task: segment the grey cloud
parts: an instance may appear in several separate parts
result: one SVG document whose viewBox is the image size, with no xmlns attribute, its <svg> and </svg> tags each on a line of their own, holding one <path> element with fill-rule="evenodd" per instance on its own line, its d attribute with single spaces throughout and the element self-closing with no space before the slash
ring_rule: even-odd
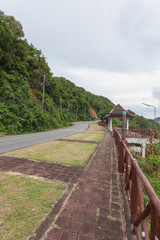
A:
<svg viewBox="0 0 160 240">
<path fill-rule="evenodd" d="M 160 100 L 160 88 L 154 88 L 152 92 L 154 98 L 158 100 Z"/>
<path fill-rule="evenodd" d="M 154 118 L 154 109 L 146 106 L 145 108 L 145 106 L 141 104 L 137 105 L 131 104 L 133 105 L 124 105 L 125 109 L 130 109 L 135 112 L 135 114 L 140 116 L 144 116 L 145 118 L 152 119 Z M 160 115 L 160 107 L 158 107 L 156 108 L 157 112 L 157 117 L 159 117 Z"/>
<path fill-rule="evenodd" d="M 153 69 L 159 63 L 160 45 L 159 46 L 160 38 L 160 28 L 159 21 L 157 21 L 157 15 L 160 13 L 159 8 L 156 8 L 156 4 L 153 4 L 155 8 L 146 7 L 146 3 L 143 1 L 136 0 L 134 1 L 128 1 L 123 5 L 117 18 L 117 24 L 116 26 L 118 34 L 120 37 L 123 44 L 126 44 L 126 49 L 124 49 L 125 58 L 126 62 L 129 61 L 128 66 L 132 65 L 133 69 L 130 69 L 134 71 L 138 70 L 143 71 L 147 71 Z"/>
<path fill-rule="evenodd" d="M 62 61 L 73 67 L 83 67 L 104 69 L 109 71 L 124 72 L 129 72 L 148 71 L 153 69 L 159 63 L 160 47 L 160 27 L 157 20 L 158 12 L 160 8 L 160 3 L 153 0 L 152 8 L 146 7 L 146 1 L 134 0 L 130 1 L 126 0 L 110 1 L 102 0 L 98 2 L 95 0 L 83 0 L 79 1 L 71 0 L 52 0 L 41 1 L 33 0 L 24 1 L 16 0 L 13 5 L 12 0 L 2 0 L 1 6 L 6 5 L 10 6 L 10 12 L 23 24 L 27 39 L 37 47 L 41 49 L 48 58 L 53 60 Z"/>
</svg>

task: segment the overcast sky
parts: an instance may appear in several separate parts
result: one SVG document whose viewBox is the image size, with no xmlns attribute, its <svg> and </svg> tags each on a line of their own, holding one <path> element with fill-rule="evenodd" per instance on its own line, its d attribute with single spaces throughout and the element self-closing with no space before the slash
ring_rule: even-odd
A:
<svg viewBox="0 0 160 240">
<path fill-rule="evenodd" d="M 22 23 L 26 39 L 38 49 L 41 49 L 47 59 L 50 67 L 55 76 L 62 76 L 73 82 L 77 85 L 95 94 L 107 97 L 115 104 L 121 104 L 124 108 L 133 110 L 137 114 L 150 118 L 154 117 L 153 108 L 142 105 L 142 102 L 156 106 L 157 112 L 157 116 L 160 116 L 160 0 L 13 0 L 0 0 L 0 9 L 8 15 L 13 15 L 16 19 Z"/>
</svg>

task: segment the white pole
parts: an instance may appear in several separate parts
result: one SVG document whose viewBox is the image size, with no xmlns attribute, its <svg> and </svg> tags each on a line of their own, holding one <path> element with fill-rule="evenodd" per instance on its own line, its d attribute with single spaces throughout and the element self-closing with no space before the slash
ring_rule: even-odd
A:
<svg viewBox="0 0 160 240">
<path fill-rule="evenodd" d="M 108 130 L 112 131 L 112 117 L 110 120 L 110 129 Z"/>
<path fill-rule="evenodd" d="M 141 148 L 142 150 L 142 157 L 145 158 L 145 155 L 146 145 L 147 144 L 143 143 Z"/>
<path fill-rule="evenodd" d="M 127 124 L 126 129 L 129 130 L 129 119 L 127 117 Z"/>
</svg>

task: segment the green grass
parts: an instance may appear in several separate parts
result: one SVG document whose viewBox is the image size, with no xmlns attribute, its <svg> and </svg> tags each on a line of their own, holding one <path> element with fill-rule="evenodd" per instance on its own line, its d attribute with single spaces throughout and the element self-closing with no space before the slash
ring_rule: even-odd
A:
<svg viewBox="0 0 160 240">
<path fill-rule="evenodd" d="M 53 141 L 45 143 L 44 143 L 29 147 L 17 150 L 8 153 L 2 154 L 6 156 L 11 156 L 20 158 L 24 158 L 42 161 L 58 163 L 71 166 L 82 166 L 85 164 L 89 157 L 94 151 L 97 145 L 96 144 L 82 143 L 72 142 L 68 142 Z"/>
<path fill-rule="evenodd" d="M 41 221 L 50 210 L 52 206 L 55 202 L 62 194 L 66 188 L 65 184 L 46 182 L 41 180 L 35 179 L 19 176 L 13 176 L 0 173 L 0 219 L 0 239 L 5 240 L 22 240 L 33 234 L 35 229 L 39 226 Z"/>
<path fill-rule="evenodd" d="M 72 135 L 64 138 L 65 139 L 77 140 L 92 141 L 98 142 L 101 141 L 104 135 L 104 129 L 96 123 L 91 123 L 88 129 L 84 132 Z"/>
<path fill-rule="evenodd" d="M 103 127 L 99 125 L 95 122 L 91 123 L 88 130 L 97 131 L 104 131 Z"/>
<path fill-rule="evenodd" d="M 93 141 L 97 142 L 101 141 L 104 135 L 104 133 L 96 134 L 98 133 L 94 133 L 84 132 L 86 133 L 81 133 L 69 136 L 70 137 L 65 137 L 64 139 L 78 140 Z"/>
</svg>

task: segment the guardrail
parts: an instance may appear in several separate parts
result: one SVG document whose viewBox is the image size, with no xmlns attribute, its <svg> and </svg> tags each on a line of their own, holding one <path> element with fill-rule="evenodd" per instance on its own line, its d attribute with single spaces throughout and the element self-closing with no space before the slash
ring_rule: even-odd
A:
<svg viewBox="0 0 160 240">
<path fill-rule="evenodd" d="M 137 240 L 160 240 L 160 200 L 150 184 L 141 170 L 136 160 L 134 159 L 127 146 L 125 140 L 122 139 L 118 131 L 114 129 L 114 135 L 119 154 L 118 165 L 118 170 L 123 176 L 125 184 L 125 188 L 128 198 L 130 204 L 131 214 L 131 221 L 133 224 L 133 228 L 135 235 L 136 233 Z M 145 207 L 144 195 L 144 191 L 148 195 L 149 201 Z M 148 230 L 148 224 L 150 224 L 150 230 Z"/>
</svg>

